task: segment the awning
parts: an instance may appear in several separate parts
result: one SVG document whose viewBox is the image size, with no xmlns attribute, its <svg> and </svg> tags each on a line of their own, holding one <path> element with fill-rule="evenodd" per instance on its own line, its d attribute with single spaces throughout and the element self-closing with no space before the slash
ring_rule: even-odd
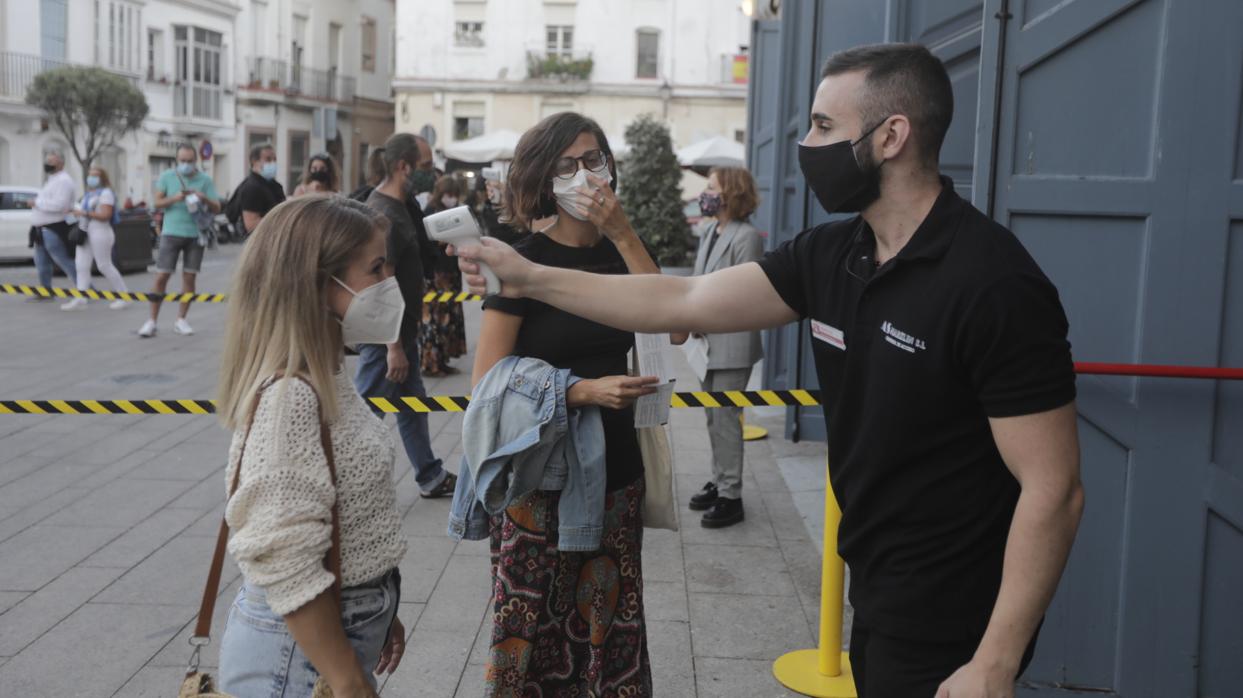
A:
<svg viewBox="0 0 1243 698">
<path fill-rule="evenodd" d="M 744 145 L 733 140 L 720 136 L 716 136 L 679 149 L 676 154 L 680 164 L 684 167 L 745 167 L 746 154 Z"/>
<path fill-rule="evenodd" d="M 452 142 L 445 145 L 443 151 L 446 158 L 472 163 L 488 163 L 499 160 L 508 160 L 513 158 L 514 152 L 520 137 L 517 133 L 507 130 L 499 130 L 481 136 L 461 141 Z"/>
</svg>

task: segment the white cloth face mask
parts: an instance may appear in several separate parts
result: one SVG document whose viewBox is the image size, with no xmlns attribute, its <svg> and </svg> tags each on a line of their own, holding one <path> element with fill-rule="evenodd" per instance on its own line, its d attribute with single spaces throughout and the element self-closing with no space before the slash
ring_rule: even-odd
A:
<svg viewBox="0 0 1243 698">
<path fill-rule="evenodd" d="M 590 171 L 581 165 L 572 179 L 567 180 L 560 177 L 553 177 L 553 192 L 558 204 L 572 216 L 580 220 L 588 221 L 587 208 L 592 198 L 577 191 L 581 187 L 589 188 L 593 186 L 588 179 L 588 174 L 607 179 L 611 186 L 613 177 L 607 169 L 607 163 L 601 171 Z"/>
<path fill-rule="evenodd" d="M 396 277 L 390 277 L 359 292 L 354 291 L 334 276 L 333 280 L 353 295 L 344 317 L 341 321 L 344 344 L 391 344 L 399 338 L 405 305 Z"/>
</svg>

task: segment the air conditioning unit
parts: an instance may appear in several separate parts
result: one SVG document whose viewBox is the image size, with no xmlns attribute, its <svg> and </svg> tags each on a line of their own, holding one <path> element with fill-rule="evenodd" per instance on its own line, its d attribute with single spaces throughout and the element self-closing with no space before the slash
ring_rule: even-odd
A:
<svg viewBox="0 0 1243 698">
<path fill-rule="evenodd" d="M 780 19 L 781 0 L 755 0 L 755 14 L 754 18 L 758 20 L 776 20 Z"/>
</svg>

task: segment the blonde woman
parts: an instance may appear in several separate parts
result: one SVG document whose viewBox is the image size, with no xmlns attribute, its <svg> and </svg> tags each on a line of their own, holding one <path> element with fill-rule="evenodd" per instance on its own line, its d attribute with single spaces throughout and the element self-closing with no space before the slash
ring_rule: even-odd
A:
<svg viewBox="0 0 1243 698">
<path fill-rule="evenodd" d="M 343 368 L 343 344 L 392 342 L 399 328 L 402 301 L 393 278 L 385 271 L 387 221 L 361 204 L 340 197 L 306 196 L 276 206 L 251 235 L 240 259 L 231 290 L 218 403 L 222 421 L 234 434 L 225 475 L 229 496 L 225 516 L 232 534 L 228 546 L 245 579 L 232 607 L 221 644 L 220 690 L 236 696 L 309 696 L 321 675 L 338 698 L 376 696 L 376 674 L 395 671 L 404 652 L 405 631 L 396 617 L 401 586 L 397 566 L 405 551 L 392 476 L 395 449 L 387 430 L 362 400 Z M 340 605 L 326 557 L 332 548 L 334 505 L 339 519 Z M 330 448 L 335 466 L 335 483 L 327 455 Z"/>
<path fill-rule="evenodd" d="M 76 282 L 78 291 L 90 290 L 92 263 L 94 263 L 116 292 L 127 292 L 128 288 L 112 260 L 112 254 L 115 241 L 115 232 L 112 225 L 113 216 L 117 203 L 108 172 L 103 167 L 91 167 L 86 178 L 87 192 L 73 212 L 89 238 L 86 243 L 76 246 L 75 257 Z M 84 298 L 76 298 L 60 307 L 64 310 L 77 310 L 86 308 L 89 302 Z M 116 300 L 109 305 L 111 309 L 123 309 L 129 304 L 126 300 Z"/>
</svg>

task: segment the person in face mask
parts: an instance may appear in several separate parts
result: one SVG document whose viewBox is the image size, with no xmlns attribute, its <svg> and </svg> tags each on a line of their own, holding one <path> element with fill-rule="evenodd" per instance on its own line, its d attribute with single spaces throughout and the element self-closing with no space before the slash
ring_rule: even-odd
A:
<svg viewBox="0 0 1243 698">
<path fill-rule="evenodd" d="M 322 680 L 334 695 L 375 698 L 379 675 L 395 671 L 404 656 L 405 627 L 397 617 L 401 588 L 398 567 L 406 550 L 392 471 L 395 459 L 388 428 L 370 410 L 345 372 L 344 345 L 389 342 L 400 334 L 404 302 L 385 262 L 388 221 L 362 204 L 340 197 L 301 197 L 275 207 L 248 240 L 237 263 L 230 292 L 218 390 L 219 419 L 234 435 L 226 470 L 228 549 L 241 572 L 243 589 L 226 622 L 220 645 L 219 689 L 236 696 L 261 695 L 275 685 L 309 687 Z"/>
<path fill-rule="evenodd" d="M 642 582 L 640 505 L 643 498 L 643 465 L 634 422 L 633 401 L 652 392 L 656 377 L 629 377 L 627 355 L 634 344 L 634 336 L 527 299 L 493 296 L 486 300 L 472 379 L 476 385 L 502 358 L 511 355 L 541 359 L 582 379 L 568 390 L 569 407 L 599 406 L 604 428 L 607 502 L 600 549 L 588 553 L 561 552 L 555 539 L 544 532 L 557 529 L 539 516 L 556 511 L 560 492 L 535 492 L 507 510 L 493 535 L 493 552 L 503 563 L 493 568 L 496 618 L 505 618 L 504 608 L 518 600 L 536 616 L 562 620 L 541 628 L 515 626 L 498 620 L 491 630 L 492 657 L 503 657 L 516 640 L 539 648 L 520 676 L 513 667 L 488 667 L 489 694 L 503 692 L 501 685 L 536 685 L 542 694 L 653 695 L 643 612 L 611 624 L 612 606 L 605 608 L 603 599 L 641 597 Z M 507 208 L 515 225 L 530 229 L 536 220 L 548 218 L 550 223 L 521 238 L 514 249 L 524 257 L 551 268 L 585 270 L 612 275 L 660 275 L 660 270 L 624 214 L 612 189 L 615 167 L 606 137 L 596 121 L 568 111 L 544 119 L 520 138 L 507 178 Z M 570 617 L 555 609 L 572 607 L 590 598 L 590 617 L 606 619 L 588 635 L 603 638 L 602 646 L 580 633 Z M 558 571 L 520 589 L 509 580 L 523 578 L 522 561 L 538 557 Z M 606 563 L 623 572 L 611 580 L 590 574 L 591 567 Z M 588 581 L 589 587 L 555 583 L 561 577 Z M 557 657 L 542 656 L 555 647 Z"/>
<path fill-rule="evenodd" d="M 68 241 L 69 225 L 66 220 L 73 207 L 76 193 L 76 186 L 73 179 L 64 169 L 64 160 L 61 152 L 53 151 L 45 154 L 43 169 L 47 178 L 35 201 L 31 215 L 30 243 L 34 248 L 34 258 L 41 286 L 48 288 L 52 287 L 53 263 L 71 279 L 76 277 L 73 247 Z M 31 297 L 31 301 L 51 300 L 54 296 L 36 296 Z"/>
<path fill-rule="evenodd" d="M 326 153 L 319 153 L 311 157 L 307 164 L 303 178 L 294 191 L 293 196 L 298 196 L 308 193 L 335 193 L 339 191 L 337 167 L 332 156 Z"/>
<path fill-rule="evenodd" d="M 253 232 L 270 210 L 285 200 L 285 190 L 276 177 L 278 170 L 275 148 L 269 143 L 262 143 L 252 147 L 249 154 L 250 172 L 244 181 L 239 184 L 237 207 L 242 211 L 241 220 L 246 232 Z"/>
<path fill-rule="evenodd" d="M 806 319 L 824 408 L 832 486 L 842 511 L 837 548 L 851 570 L 850 599 L 855 612 L 849 647 L 852 673 L 859 696 L 1014 696 L 1016 678 L 1031 660 L 1039 627 L 1063 571 L 1083 510 L 1075 398 L 1075 372 L 1067 336 L 1068 323 L 1056 289 L 1013 233 L 963 200 L 939 170 L 939 153 L 953 115 L 953 89 L 944 64 L 921 45 L 888 44 L 853 48 L 829 57 L 813 99 L 809 131 L 799 146 L 799 162 L 808 186 L 827 213 L 856 213 L 809 229 L 755 262 L 688 279 L 574 274 L 534 263 L 494 240 L 460 249 L 472 291 L 485 287 L 474 260 L 482 261 L 502 280 L 502 293 L 635 332 L 686 329 L 705 334 L 760 329 Z"/>
<path fill-rule="evenodd" d="M 91 168 L 86 179 L 87 192 L 73 212 L 79 221 L 79 225 L 87 234 L 88 240 L 75 248 L 75 266 L 77 270 L 77 289 L 86 292 L 91 287 L 91 271 L 93 264 L 109 282 L 115 292 L 128 292 L 128 288 L 112 260 L 115 235 L 112 223 L 118 202 L 111 186 L 109 174 L 106 169 L 97 166 Z M 76 298 L 60 308 L 68 311 L 85 309 L 90 302 L 84 298 Z M 129 306 L 126 300 L 115 300 L 110 305 L 111 309 L 118 310 Z"/>
<path fill-rule="evenodd" d="M 213 213 L 220 213 L 221 203 L 212 178 L 198 168 L 197 151 L 191 144 L 181 144 L 176 151 L 177 162 L 174 168 L 162 173 L 156 184 L 155 206 L 164 210 L 152 297 L 161 299 L 166 291 L 169 280 L 176 269 L 178 258 L 182 259 L 182 293 L 195 293 L 196 278 L 202 263 L 204 248 L 199 242 L 199 229 L 193 214 L 204 209 Z M 148 338 L 156 336 L 161 300 L 153 300 L 150 305 L 150 316 L 138 331 L 139 337 Z M 175 333 L 188 336 L 194 333 L 186 318 L 191 304 L 182 302 L 173 328 Z"/>
<path fill-rule="evenodd" d="M 450 360 L 466 354 L 466 340 L 464 310 L 461 303 L 431 303 L 424 305 L 422 322 L 420 327 L 421 347 L 421 369 L 424 377 L 442 377 L 459 373 L 458 369 L 450 364 Z M 433 291 L 457 293 L 461 291 L 461 276 L 455 258 L 447 254 L 445 245 L 431 242 L 435 256 L 433 264 L 425 270 L 429 287 Z M 441 177 L 435 184 L 423 213 L 429 215 L 462 205 L 465 186 L 458 176 L 451 174 Z"/>
<path fill-rule="evenodd" d="M 389 342 L 361 344 L 358 348 L 360 360 L 355 381 L 360 393 L 368 397 L 426 396 L 420 370 L 420 326 L 423 314 L 424 267 L 419 227 L 412 214 L 411 182 L 420 162 L 431 162 L 431 154 L 426 142 L 409 133 L 396 133 L 384 144 L 385 177 L 367 199 L 366 205 L 385 216 L 390 222 L 387 232 L 387 266 L 396 279 L 405 302 L 400 334 Z M 456 486 L 456 476 L 445 469 L 432 450 L 426 414 L 399 413 L 397 417 L 399 431 L 422 496 L 426 498 L 444 497 L 452 494 Z"/>
</svg>

